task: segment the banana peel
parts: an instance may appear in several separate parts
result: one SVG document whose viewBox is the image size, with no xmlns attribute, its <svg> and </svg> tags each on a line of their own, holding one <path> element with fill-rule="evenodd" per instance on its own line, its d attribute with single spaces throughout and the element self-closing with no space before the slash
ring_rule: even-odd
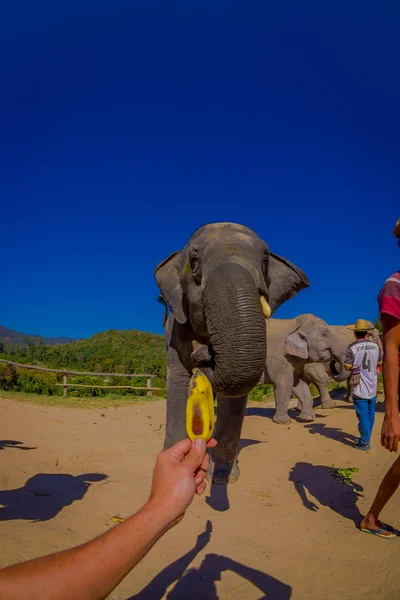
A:
<svg viewBox="0 0 400 600">
<path fill-rule="evenodd" d="M 190 380 L 187 404 L 186 407 L 186 427 L 188 436 L 192 442 L 195 438 L 203 438 L 207 443 L 212 436 L 214 428 L 215 413 L 214 408 L 214 399 L 212 387 L 207 377 L 198 369 L 194 369 L 193 374 Z"/>
</svg>

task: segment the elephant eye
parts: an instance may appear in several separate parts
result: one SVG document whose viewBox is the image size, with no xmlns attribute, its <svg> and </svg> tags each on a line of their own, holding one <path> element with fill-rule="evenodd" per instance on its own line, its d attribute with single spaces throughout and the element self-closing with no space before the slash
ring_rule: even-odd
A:
<svg viewBox="0 0 400 600">
<path fill-rule="evenodd" d="M 195 247 L 191 248 L 189 255 L 190 263 L 190 264 L 193 276 L 196 283 L 196 284 L 200 284 L 201 280 L 201 272 L 200 257 L 198 249 Z"/>
</svg>

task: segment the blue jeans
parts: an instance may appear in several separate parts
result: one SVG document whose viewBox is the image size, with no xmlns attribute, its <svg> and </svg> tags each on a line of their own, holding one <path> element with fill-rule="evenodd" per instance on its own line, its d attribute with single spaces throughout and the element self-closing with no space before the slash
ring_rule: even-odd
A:
<svg viewBox="0 0 400 600">
<path fill-rule="evenodd" d="M 359 445 L 369 445 L 370 443 L 371 435 L 375 419 L 376 403 L 376 396 L 371 399 L 366 399 L 360 398 L 354 395 L 353 397 L 355 410 L 359 421 L 358 427 L 360 434 L 360 438 Z"/>
</svg>

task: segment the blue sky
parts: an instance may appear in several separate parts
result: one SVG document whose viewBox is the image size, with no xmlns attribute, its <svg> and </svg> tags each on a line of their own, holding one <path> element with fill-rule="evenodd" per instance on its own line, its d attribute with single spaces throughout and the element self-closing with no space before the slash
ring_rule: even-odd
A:
<svg viewBox="0 0 400 600">
<path fill-rule="evenodd" d="M 162 331 L 162 309 L 155 300 L 157 290 L 152 273 L 156 264 L 185 243 L 194 229 L 208 221 L 232 221 L 249 225 L 277 252 L 303 268 L 313 285 L 280 308 L 275 315 L 284 318 L 311 311 L 333 324 L 376 317 L 376 295 L 385 278 L 399 267 L 400 255 L 391 231 L 400 213 L 400 81 L 400 5 L 395 2 L 284 2 L 171 1 L 5 0 L 1 7 L 0 183 L 2 260 L 1 265 L 0 324 L 29 333 L 83 337 L 108 328 Z"/>
</svg>

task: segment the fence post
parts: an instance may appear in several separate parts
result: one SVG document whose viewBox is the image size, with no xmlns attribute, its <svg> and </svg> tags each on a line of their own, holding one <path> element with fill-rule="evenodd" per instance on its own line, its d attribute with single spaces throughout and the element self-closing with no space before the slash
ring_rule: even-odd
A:
<svg viewBox="0 0 400 600">
<path fill-rule="evenodd" d="M 152 396 L 151 383 L 151 378 L 147 378 L 147 387 L 148 391 L 147 392 L 147 396 L 150 397 Z"/>
<path fill-rule="evenodd" d="M 64 374 L 63 377 L 63 385 L 64 383 L 63 393 L 64 397 L 66 397 L 68 392 L 68 388 L 67 385 L 68 379 L 66 374 Z"/>
</svg>

